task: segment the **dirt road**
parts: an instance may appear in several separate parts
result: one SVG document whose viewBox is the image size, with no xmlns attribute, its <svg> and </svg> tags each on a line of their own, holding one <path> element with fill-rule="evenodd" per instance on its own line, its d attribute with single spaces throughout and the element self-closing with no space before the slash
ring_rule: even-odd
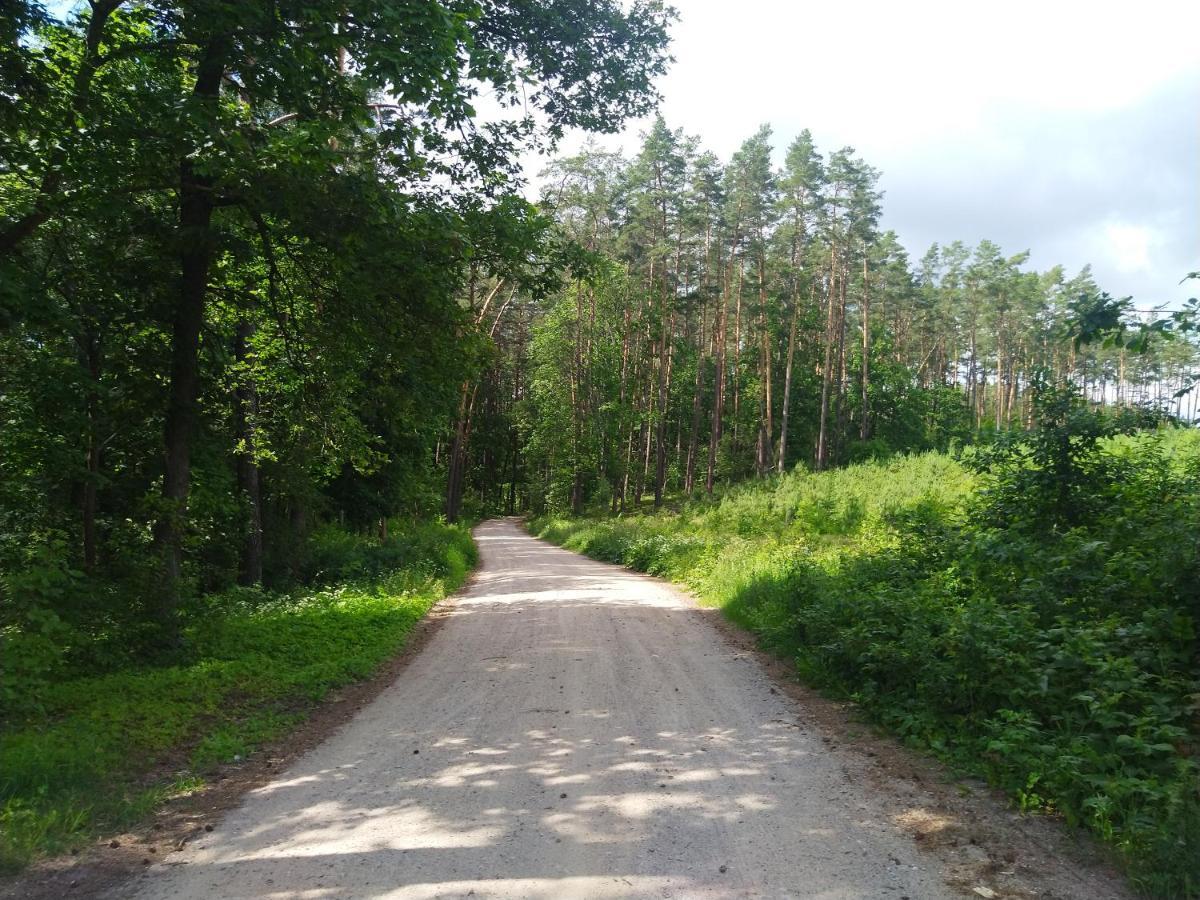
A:
<svg viewBox="0 0 1200 900">
<path fill-rule="evenodd" d="M 252 795 L 202 841 L 149 870 L 132 886 L 142 900 L 253 897 L 520 898 L 695 897 L 909 898 L 919 900 L 959 896 L 944 885 L 935 863 L 889 821 L 866 785 L 850 782 L 837 755 L 798 723 L 790 701 L 775 691 L 753 656 L 730 646 L 700 612 L 662 583 L 537 542 L 509 521 L 492 521 L 477 529 L 482 567 L 444 625 L 395 682 L 337 734 Z"/>
</svg>

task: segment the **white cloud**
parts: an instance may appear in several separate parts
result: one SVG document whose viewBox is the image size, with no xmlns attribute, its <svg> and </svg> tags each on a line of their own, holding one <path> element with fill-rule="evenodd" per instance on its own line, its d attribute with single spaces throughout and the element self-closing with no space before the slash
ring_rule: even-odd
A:
<svg viewBox="0 0 1200 900">
<path fill-rule="evenodd" d="M 1189 294 L 1177 281 L 1200 264 L 1200 62 L 1193 41 L 1200 28 L 1200 4 L 1169 0 L 1129 2 L 1049 0 L 805 3 L 789 0 L 674 0 L 682 18 L 674 30 L 675 65 L 661 84 L 668 124 L 701 136 L 706 147 L 726 158 L 765 121 L 773 126 L 779 153 L 801 128 L 810 128 L 822 150 L 851 145 L 883 173 L 885 227 L 894 228 L 915 256 L 933 241 L 995 239 L 1009 252 L 1032 249 L 1031 264 L 1043 269 L 1059 262 L 1072 272 L 1092 262 L 1101 285 L 1114 294 L 1176 301 Z M 603 143 L 633 152 L 646 121 Z"/>
<path fill-rule="evenodd" d="M 1149 271 L 1151 259 L 1151 246 L 1155 241 L 1155 233 L 1151 228 L 1141 225 L 1114 222 L 1103 225 L 1103 233 L 1112 262 L 1119 271 L 1126 274 Z"/>
</svg>

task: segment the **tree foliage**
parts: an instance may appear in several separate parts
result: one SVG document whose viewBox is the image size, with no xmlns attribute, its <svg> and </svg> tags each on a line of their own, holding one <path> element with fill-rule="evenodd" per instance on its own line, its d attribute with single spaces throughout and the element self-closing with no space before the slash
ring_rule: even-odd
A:
<svg viewBox="0 0 1200 900">
<path fill-rule="evenodd" d="M 520 197 L 519 153 L 549 148 L 568 127 L 609 131 L 653 105 L 672 12 L 656 2 L 359 0 L 193 2 L 96 0 L 72 12 L 20 0 L 5 7 L 0 49 L 0 244 L 0 566 L 5 628 L 25 628 L 37 618 L 62 646 L 110 628 L 131 629 L 145 653 L 177 651 L 179 604 L 230 582 L 284 582 L 304 572 L 306 537 L 322 519 L 379 530 L 394 512 L 425 513 L 439 503 L 441 451 L 462 388 L 489 360 L 489 336 L 476 317 L 480 285 L 499 279 L 541 297 L 565 264 L 547 220 Z M 484 95 L 500 112 L 481 117 L 475 107 Z"/>
<path fill-rule="evenodd" d="M 848 147 L 822 154 L 808 130 L 787 145 L 781 167 L 772 162 L 772 130 L 764 125 L 724 163 L 660 117 L 652 121 L 633 159 L 587 144 L 575 155 L 555 160 L 543 175 L 543 208 L 561 234 L 596 259 L 540 302 L 530 300 L 519 327 L 500 326 L 503 383 L 482 379 L 478 388 L 500 414 L 470 440 L 466 451 L 467 499 L 508 512 L 607 505 L 614 513 L 754 477 L 782 474 L 800 465 L 820 469 L 895 452 L 995 441 L 1016 454 L 1034 420 L 1039 397 L 1084 395 L 1064 416 L 1083 418 L 1102 406 L 1112 414 L 1094 417 L 1099 435 L 1150 408 L 1182 418 L 1196 418 L 1196 396 L 1186 396 L 1199 360 L 1194 344 L 1176 338 L 1194 333 L 1192 306 L 1161 320 L 1144 322 L 1130 300 L 1115 301 L 1100 290 L 1088 268 L 1069 278 L 1059 266 L 1040 273 L 1028 268 L 1029 252 L 1009 254 L 993 242 L 934 244 L 919 261 L 911 261 L 896 235 L 880 228 L 879 173 Z M 1046 478 L 1072 477 L 1074 463 L 1063 454 L 1067 468 Z"/>
</svg>

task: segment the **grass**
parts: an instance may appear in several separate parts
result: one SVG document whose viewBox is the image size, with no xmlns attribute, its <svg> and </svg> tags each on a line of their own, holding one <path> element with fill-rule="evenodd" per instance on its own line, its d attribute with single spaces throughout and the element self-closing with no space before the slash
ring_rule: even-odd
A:
<svg viewBox="0 0 1200 900">
<path fill-rule="evenodd" d="M 530 531 L 575 551 L 681 582 L 795 664 L 800 677 L 836 696 L 849 699 L 904 740 L 1005 789 L 1022 810 L 1052 812 L 1089 829 L 1117 851 L 1138 888 L 1160 897 L 1200 897 L 1200 685 L 1196 636 L 1200 573 L 1200 433 L 1176 431 L 1110 440 L 1103 449 L 1121 477 L 1094 487 L 1096 516 L 1068 530 L 1011 520 L 1021 501 L 1003 481 L 936 452 L 816 474 L 803 472 L 732 489 L 718 499 L 684 503 L 678 511 L 613 519 L 544 517 L 530 522 Z"/>
<path fill-rule="evenodd" d="M 474 561 L 474 548 L 466 528 L 428 525 L 372 546 L 343 536 L 319 541 L 325 573 L 337 576 L 347 565 L 354 580 L 337 586 L 276 594 L 242 588 L 206 598 L 190 612 L 187 628 L 188 661 L 175 666 L 132 669 L 65 680 L 48 686 L 39 696 L 38 711 L 7 722 L 0 743 L 0 868 L 12 872 L 43 855 L 65 852 L 104 832 L 138 821 L 168 798 L 200 787 L 205 772 L 250 753 L 294 727 L 334 688 L 369 677 L 403 645 L 409 632 L 430 607 L 461 584 Z M 147 775 L 171 764 L 177 772 L 147 783 Z"/>
</svg>

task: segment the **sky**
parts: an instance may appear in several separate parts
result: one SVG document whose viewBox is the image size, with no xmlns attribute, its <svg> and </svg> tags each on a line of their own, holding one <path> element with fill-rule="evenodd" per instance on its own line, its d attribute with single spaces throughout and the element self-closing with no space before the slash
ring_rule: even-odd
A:
<svg viewBox="0 0 1200 900">
<path fill-rule="evenodd" d="M 915 261 L 933 242 L 994 240 L 1009 255 L 1030 249 L 1033 269 L 1062 264 L 1071 275 L 1090 262 L 1101 288 L 1116 296 L 1132 295 L 1138 308 L 1177 303 L 1200 289 L 1179 281 L 1200 263 L 1200 2 L 1148 0 L 1131 3 L 1006 0 L 1002 2 L 803 2 L 799 0 L 673 0 L 681 18 L 672 29 L 674 64 L 660 86 L 667 125 L 701 137 L 704 146 L 725 159 L 764 122 L 773 126 L 777 163 L 794 135 L 807 126 L 824 152 L 848 145 L 882 173 L 883 227 L 895 230 Z M 647 119 L 598 143 L 635 153 Z M 578 149 L 584 137 L 571 135 L 562 150 Z"/>
</svg>

